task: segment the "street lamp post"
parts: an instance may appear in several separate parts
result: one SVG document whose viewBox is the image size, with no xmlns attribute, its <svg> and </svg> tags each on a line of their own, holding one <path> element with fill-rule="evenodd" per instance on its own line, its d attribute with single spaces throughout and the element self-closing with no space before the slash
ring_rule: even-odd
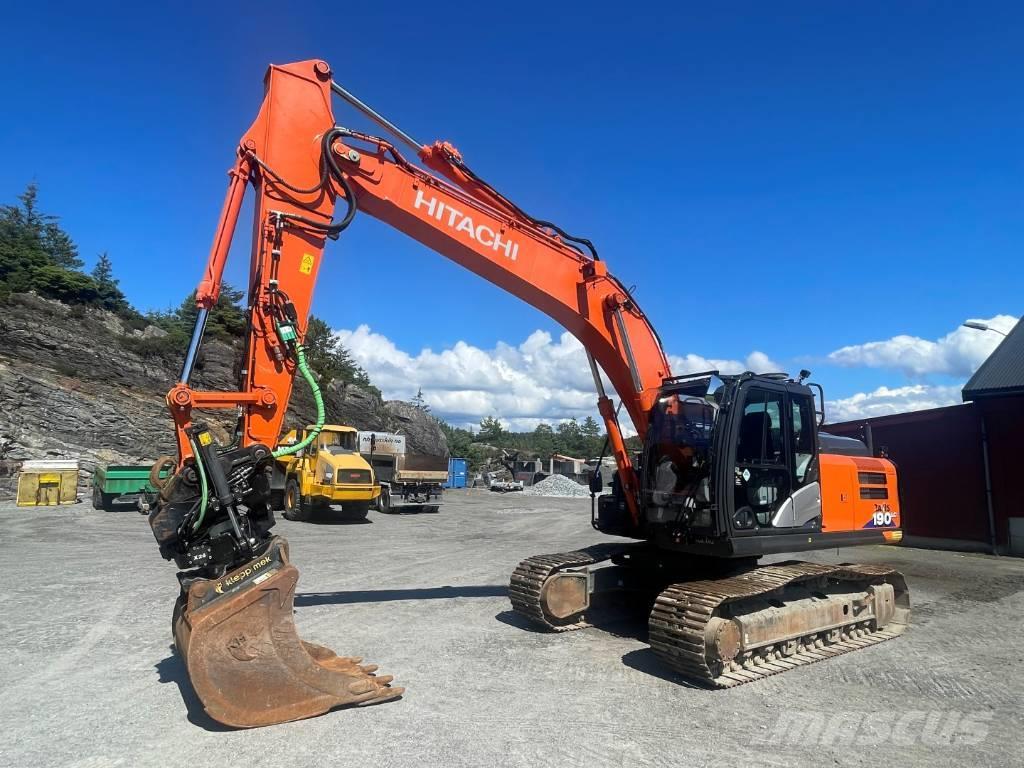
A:
<svg viewBox="0 0 1024 768">
<path fill-rule="evenodd" d="M 962 324 L 962 326 L 968 328 L 981 331 L 992 331 L 1006 337 L 1008 334 L 983 322 L 975 321 L 967 321 Z"/>
<path fill-rule="evenodd" d="M 998 551 L 992 495 L 992 489 L 990 475 L 989 460 L 988 439 L 984 414 L 980 413 L 979 417 L 981 430 L 981 440 L 983 464 L 990 537 L 991 551 L 992 555 L 999 555 Z M 967 328 L 982 331 L 992 331 L 1006 337 L 1008 334 L 979 321 L 966 321 L 962 325 Z"/>
</svg>

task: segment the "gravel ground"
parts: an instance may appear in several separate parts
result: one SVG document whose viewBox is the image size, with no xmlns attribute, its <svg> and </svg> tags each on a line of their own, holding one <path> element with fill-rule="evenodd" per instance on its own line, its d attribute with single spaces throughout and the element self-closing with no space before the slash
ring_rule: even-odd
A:
<svg viewBox="0 0 1024 768">
<path fill-rule="evenodd" d="M 589 526 L 589 502 L 463 490 L 450 493 L 439 514 L 385 516 L 372 512 L 369 523 L 340 525 L 280 522 L 302 574 L 296 601 L 296 622 L 303 637 L 376 662 L 408 689 L 403 700 L 252 731 L 225 731 L 203 714 L 170 647 L 170 610 L 176 587 L 173 565 L 160 560 L 146 522 L 134 512 L 96 513 L 85 505 L 37 511 L 0 503 L 0 607 L 0 766 L 348 766 L 519 766 L 758 765 L 1013 766 L 1021 764 L 1024 693 L 1023 560 L 919 550 L 873 547 L 810 555 L 824 562 L 887 561 L 907 573 L 914 605 L 913 627 L 898 640 L 719 693 L 688 687 L 660 668 L 643 641 L 644 623 L 626 619 L 605 628 L 554 635 L 529 630 L 511 614 L 505 593 L 508 575 L 522 556 L 575 548 L 602 539 Z"/>
</svg>

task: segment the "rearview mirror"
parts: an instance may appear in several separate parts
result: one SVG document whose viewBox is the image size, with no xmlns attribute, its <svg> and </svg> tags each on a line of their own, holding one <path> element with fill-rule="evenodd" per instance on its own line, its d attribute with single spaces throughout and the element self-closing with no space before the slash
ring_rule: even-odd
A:
<svg viewBox="0 0 1024 768">
<path fill-rule="evenodd" d="M 808 382 L 807 386 L 812 388 L 812 396 L 816 394 L 815 401 L 815 412 L 817 419 L 817 423 L 819 427 L 823 426 L 825 422 L 825 398 L 823 389 L 821 385 L 813 382 Z"/>
<path fill-rule="evenodd" d="M 592 494 L 599 494 L 603 489 L 603 481 L 600 467 L 597 467 L 591 476 L 589 483 L 589 488 Z"/>
</svg>

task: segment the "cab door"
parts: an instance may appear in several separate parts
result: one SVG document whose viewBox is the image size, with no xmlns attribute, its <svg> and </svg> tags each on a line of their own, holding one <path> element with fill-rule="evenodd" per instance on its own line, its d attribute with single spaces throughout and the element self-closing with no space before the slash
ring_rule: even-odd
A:
<svg viewBox="0 0 1024 768">
<path fill-rule="evenodd" d="M 791 494 L 776 510 L 771 522 L 773 528 L 789 528 L 820 527 L 822 506 L 819 473 L 816 420 L 812 395 L 790 390 L 786 397 L 787 450 L 791 472 Z"/>
<path fill-rule="evenodd" d="M 782 382 L 754 380 L 741 389 L 741 400 L 732 420 L 733 455 L 731 479 L 733 508 L 731 518 L 732 529 L 738 534 L 773 534 L 782 529 L 813 527 L 820 518 L 821 499 L 816 467 L 817 449 L 815 436 L 813 401 L 809 393 L 791 390 Z"/>
<path fill-rule="evenodd" d="M 758 532 L 770 526 L 771 520 L 780 504 L 792 491 L 791 470 L 787 455 L 783 417 L 785 410 L 785 392 L 780 388 L 753 384 L 745 389 L 735 425 L 734 454 L 732 479 L 734 508 L 733 525 L 740 531 Z"/>
</svg>

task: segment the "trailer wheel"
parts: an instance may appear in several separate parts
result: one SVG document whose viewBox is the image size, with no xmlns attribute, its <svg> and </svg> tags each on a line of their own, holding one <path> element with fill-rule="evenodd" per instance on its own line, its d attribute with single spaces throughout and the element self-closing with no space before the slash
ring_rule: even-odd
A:
<svg viewBox="0 0 1024 768">
<path fill-rule="evenodd" d="M 92 501 L 92 505 L 94 509 L 99 510 L 105 509 L 104 504 L 104 495 L 99 487 L 97 486 L 93 488 Z"/>
<path fill-rule="evenodd" d="M 283 507 L 283 515 L 287 520 L 294 521 L 304 521 L 307 516 L 307 511 L 303 502 L 297 481 L 294 478 L 287 481 L 284 492 Z"/>
<path fill-rule="evenodd" d="M 390 495 L 390 491 L 386 488 L 382 488 L 379 497 L 378 496 L 376 507 L 379 512 L 388 514 L 392 511 Z"/>
</svg>

